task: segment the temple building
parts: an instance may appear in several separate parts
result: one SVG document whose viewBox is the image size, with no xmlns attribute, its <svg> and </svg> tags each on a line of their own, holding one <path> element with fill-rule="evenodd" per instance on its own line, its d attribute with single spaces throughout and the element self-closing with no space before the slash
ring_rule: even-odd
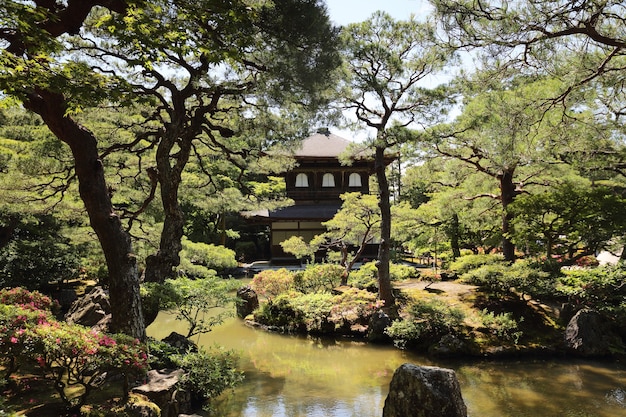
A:
<svg viewBox="0 0 626 417">
<path fill-rule="evenodd" d="M 285 179 L 287 196 L 294 201 L 294 205 L 276 210 L 261 210 L 248 214 L 254 221 L 269 224 L 270 230 L 271 262 L 278 263 L 284 261 L 295 260 L 293 256 L 284 252 L 279 244 L 293 236 L 301 236 L 307 243 L 316 235 L 326 232 L 321 223 L 330 220 L 338 211 L 342 203 L 340 195 L 347 192 L 358 192 L 369 195 L 369 179 L 374 171 L 373 157 L 367 157 L 362 152 L 351 158 L 351 164 L 345 165 L 340 162 L 340 155 L 345 154 L 351 141 L 331 133 L 328 129 L 321 129 L 303 141 L 300 148 L 294 151 L 293 155 L 297 161 L 295 168 L 283 174 Z M 375 256 L 376 248 L 369 248 L 367 256 Z"/>
</svg>

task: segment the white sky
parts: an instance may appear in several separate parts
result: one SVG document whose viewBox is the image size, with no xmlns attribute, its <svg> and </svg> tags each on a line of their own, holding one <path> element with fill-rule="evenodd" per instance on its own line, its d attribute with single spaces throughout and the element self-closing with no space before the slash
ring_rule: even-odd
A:
<svg viewBox="0 0 626 417">
<path fill-rule="evenodd" d="M 328 11 L 332 21 L 336 24 L 343 25 L 364 21 L 372 15 L 376 10 L 384 10 L 396 19 L 404 20 L 409 18 L 412 13 L 419 19 L 422 15 L 427 14 L 432 8 L 426 0 L 326 0 Z"/>
</svg>

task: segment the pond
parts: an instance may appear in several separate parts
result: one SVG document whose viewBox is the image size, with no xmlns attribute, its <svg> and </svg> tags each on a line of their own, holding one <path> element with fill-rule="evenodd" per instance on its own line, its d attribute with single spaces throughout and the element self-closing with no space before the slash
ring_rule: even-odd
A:
<svg viewBox="0 0 626 417">
<path fill-rule="evenodd" d="M 241 352 L 242 360 L 240 366 L 246 376 L 244 383 L 233 392 L 223 396 L 215 405 L 217 416 L 230 417 L 380 417 L 393 373 L 404 362 L 451 368 L 457 372 L 469 416 L 480 417 L 609 417 L 626 416 L 626 364 L 610 362 L 578 360 L 554 360 L 492 361 L 469 360 L 457 361 L 435 361 L 387 346 L 372 346 L 358 341 L 348 340 L 337 341 L 275 334 L 248 327 L 241 320 L 232 318 L 208 334 L 195 339 L 198 344 L 209 347 L 215 344 Z M 186 334 L 186 325 L 175 320 L 172 314 L 162 313 L 148 329 L 149 336 L 161 339 L 173 331 Z"/>
</svg>

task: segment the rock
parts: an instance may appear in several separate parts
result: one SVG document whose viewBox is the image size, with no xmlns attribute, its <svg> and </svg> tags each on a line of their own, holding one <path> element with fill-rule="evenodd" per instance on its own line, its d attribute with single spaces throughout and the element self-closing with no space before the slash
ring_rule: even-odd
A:
<svg viewBox="0 0 626 417">
<path fill-rule="evenodd" d="M 374 313 L 370 318 L 368 326 L 367 334 L 367 338 L 369 342 L 386 342 L 390 340 L 390 337 L 384 331 L 390 326 L 392 322 L 391 318 L 387 314 L 380 310 Z"/>
<path fill-rule="evenodd" d="M 248 286 L 244 286 L 237 290 L 237 296 L 241 301 L 237 302 L 236 306 L 237 316 L 241 318 L 244 318 L 249 315 L 255 310 L 259 307 L 258 297 L 256 293 L 252 288 Z"/>
<path fill-rule="evenodd" d="M 383 417 L 467 417 L 467 410 L 461 394 L 459 383 L 453 370 L 435 367 L 426 367 L 405 363 L 396 370 L 393 376 L 383 410 Z"/>
<path fill-rule="evenodd" d="M 441 281 L 453 281 L 459 278 L 456 272 L 452 271 L 442 271 L 440 274 Z"/>
<path fill-rule="evenodd" d="M 441 357 L 446 357 L 455 356 L 460 354 L 464 354 L 468 352 L 467 347 L 464 341 L 458 337 L 451 334 L 447 334 L 442 337 L 437 343 L 429 347 L 429 353 L 434 356 Z"/>
<path fill-rule="evenodd" d="M 613 333 L 609 323 L 603 319 L 601 315 L 595 311 L 588 309 L 582 309 L 575 314 L 568 324 L 565 331 L 565 344 L 567 349 L 576 355 L 588 357 L 603 356 L 607 356 L 611 355 L 610 345 L 612 340 L 617 339 Z"/>
<path fill-rule="evenodd" d="M 94 287 L 88 294 L 74 302 L 64 319 L 70 324 L 80 324 L 89 327 L 97 326 L 99 330 L 107 330 L 110 322 L 110 306 L 108 292 L 101 287 Z"/>
<path fill-rule="evenodd" d="M 133 393 L 140 394 L 145 396 L 159 407 L 161 411 L 161 417 L 176 417 L 181 413 L 187 413 L 191 411 L 191 399 L 189 394 L 176 388 L 180 378 L 185 374 L 181 368 L 176 370 L 150 370 L 147 374 L 147 383 L 133 389 Z"/>
<path fill-rule="evenodd" d="M 177 349 L 179 353 L 195 352 L 199 351 L 197 345 L 186 337 L 176 332 L 171 332 L 166 338 L 162 339 L 162 341 Z"/>
<path fill-rule="evenodd" d="M 161 411 L 157 405 L 149 400 L 146 396 L 138 394 L 132 394 L 127 404 L 124 409 L 127 415 L 134 417 L 161 417 Z"/>
</svg>

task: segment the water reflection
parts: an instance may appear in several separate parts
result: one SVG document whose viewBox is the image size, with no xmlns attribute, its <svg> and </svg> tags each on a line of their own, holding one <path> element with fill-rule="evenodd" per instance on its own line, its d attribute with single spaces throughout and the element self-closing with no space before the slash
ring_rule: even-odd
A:
<svg viewBox="0 0 626 417">
<path fill-rule="evenodd" d="M 338 341 L 272 334 L 246 327 L 240 320 L 232 319 L 208 334 L 200 336 L 195 342 L 205 346 L 216 344 L 243 352 L 241 367 L 247 376 L 245 382 L 233 392 L 223 396 L 215 405 L 215 415 L 227 417 L 358 417 L 380 417 L 393 371 L 403 363 L 408 362 L 424 365 L 437 365 L 456 369 L 470 417 L 609 417 L 626 416 L 626 367 L 622 364 L 583 361 L 571 362 L 553 360 L 549 361 L 495 362 L 490 361 L 462 362 L 448 361 L 435 364 L 427 359 L 386 346 L 373 346 L 350 340 Z M 184 325 L 175 321 L 171 315 L 163 314 L 147 329 L 150 336 L 162 339 L 172 331 L 185 332 Z"/>
</svg>

